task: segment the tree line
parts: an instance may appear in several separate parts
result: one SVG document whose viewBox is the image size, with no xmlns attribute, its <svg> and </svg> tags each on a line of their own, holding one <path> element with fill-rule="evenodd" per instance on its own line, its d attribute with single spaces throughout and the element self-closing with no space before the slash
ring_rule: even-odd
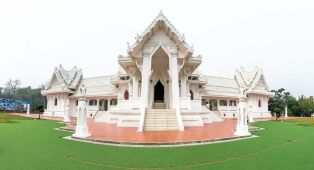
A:
<svg viewBox="0 0 314 170">
<path fill-rule="evenodd" d="M 281 88 L 277 90 L 273 90 L 271 91 L 275 94 L 274 95 L 269 101 L 269 110 L 274 114 L 283 115 L 285 111 L 285 107 L 289 108 L 288 109 L 288 115 L 291 116 L 311 116 L 312 113 L 314 113 L 314 103 L 313 96 L 307 97 L 303 95 L 299 96 L 298 98 L 294 97 L 291 93 L 287 91 L 283 88 Z"/>
<path fill-rule="evenodd" d="M 274 96 L 270 98 L 269 103 L 269 109 L 273 115 L 283 115 L 285 111 L 286 105 L 288 109 L 288 116 L 310 116 L 314 111 L 314 103 L 313 96 L 307 97 L 302 95 L 297 98 L 283 88 L 281 88 L 277 90 L 272 90 Z M 32 102 L 31 107 L 31 112 L 43 112 L 45 107 L 46 101 L 45 97 L 41 95 L 41 90 L 45 89 L 45 85 L 42 85 L 37 88 L 31 88 L 31 86 L 25 87 L 20 87 L 21 81 L 17 79 L 15 80 L 10 79 L 5 83 L 4 87 L 0 87 L 0 98 L 31 101 Z"/>
<path fill-rule="evenodd" d="M 20 87 L 21 83 L 21 81 L 17 79 L 15 80 L 10 79 L 5 83 L 4 87 L 0 87 L 0 98 L 18 100 L 31 101 L 30 110 L 33 112 L 43 112 L 45 107 L 46 99 L 41 94 L 41 90 L 45 89 L 44 88 L 44 85 L 39 86 L 41 87 L 35 88 L 31 88 L 31 86 L 25 87 Z"/>
</svg>

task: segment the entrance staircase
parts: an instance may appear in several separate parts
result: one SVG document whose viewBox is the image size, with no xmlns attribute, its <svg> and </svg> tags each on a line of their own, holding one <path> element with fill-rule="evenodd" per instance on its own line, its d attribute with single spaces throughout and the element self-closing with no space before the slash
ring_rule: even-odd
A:
<svg viewBox="0 0 314 170">
<path fill-rule="evenodd" d="M 176 114 L 174 109 L 165 109 L 165 104 L 163 103 L 154 103 L 153 108 L 155 109 L 148 109 L 146 110 L 144 126 L 144 131 L 179 131 Z"/>
<path fill-rule="evenodd" d="M 224 118 L 221 112 L 219 111 L 210 111 L 211 113 L 213 123 L 214 122 L 220 122 L 224 121 Z"/>
</svg>

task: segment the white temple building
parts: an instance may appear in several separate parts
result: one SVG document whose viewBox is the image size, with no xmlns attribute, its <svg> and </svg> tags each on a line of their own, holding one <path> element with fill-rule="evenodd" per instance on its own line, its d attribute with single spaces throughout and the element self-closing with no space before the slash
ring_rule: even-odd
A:
<svg viewBox="0 0 314 170">
<path fill-rule="evenodd" d="M 161 12 L 142 34 L 137 36 L 134 44 L 128 47 L 127 56 L 118 56 L 119 69 L 117 74 L 99 77 L 85 78 L 81 70 L 75 67 L 69 71 L 65 70 L 61 65 L 55 69 L 46 89 L 41 92 L 47 99 L 47 107 L 43 115 L 63 117 L 65 121 L 69 121 L 70 117 L 76 117 L 78 113 L 78 90 L 82 85 L 86 89 L 87 109 L 87 116 L 100 122 L 115 124 L 119 127 L 137 127 L 139 131 L 183 131 L 186 126 L 202 126 L 206 124 L 223 120 L 227 118 L 237 118 L 240 88 L 246 88 L 248 120 L 252 122 L 254 118 L 267 118 L 271 117 L 268 107 L 268 101 L 272 94 L 267 84 L 262 70 L 258 68 L 248 72 L 242 67 L 236 71 L 233 78 L 228 78 L 209 76 L 199 73 L 198 68 L 202 62 L 202 57 L 194 54 L 193 47 L 186 43 L 184 35 L 180 34 L 177 30 Z"/>
</svg>

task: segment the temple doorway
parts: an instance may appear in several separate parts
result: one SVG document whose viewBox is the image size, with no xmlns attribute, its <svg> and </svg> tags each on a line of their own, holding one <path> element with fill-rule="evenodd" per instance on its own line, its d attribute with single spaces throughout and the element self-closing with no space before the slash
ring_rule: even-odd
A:
<svg viewBox="0 0 314 170">
<path fill-rule="evenodd" d="M 154 87 L 154 103 L 164 103 L 164 87 L 163 85 L 159 80 L 156 85 Z"/>
</svg>

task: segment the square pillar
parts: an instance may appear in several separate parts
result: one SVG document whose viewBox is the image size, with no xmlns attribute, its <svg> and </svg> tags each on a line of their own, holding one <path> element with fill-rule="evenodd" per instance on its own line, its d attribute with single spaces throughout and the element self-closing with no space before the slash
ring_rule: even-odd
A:
<svg viewBox="0 0 314 170">
<path fill-rule="evenodd" d="M 170 54 L 169 58 L 170 56 L 169 61 L 171 81 L 171 94 L 170 94 L 172 97 L 172 109 L 173 107 L 176 111 L 176 113 L 178 124 L 178 126 L 180 131 L 184 131 L 184 126 L 182 120 L 180 111 L 179 90 L 179 79 L 177 57 L 178 57 L 177 50 L 176 48 L 169 48 L 171 56 Z"/>
<path fill-rule="evenodd" d="M 180 85 L 181 93 L 181 97 L 186 97 L 187 93 L 186 95 L 187 89 L 187 76 L 182 76 L 181 79 L 181 87 Z"/>
<path fill-rule="evenodd" d="M 142 101 L 144 108 L 147 108 L 149 105 L 149 87 L 150 81 L 149 81 L 151 73 L 151 63 L 150 50 L 148 49 L 144 49 L 143 52 L 144 53 L 143 56 L 142 73 L 141 93 Z"/>
<path fill-rule="evenodd" d="M 133 92 L 133 97 L 138 97 L 138 81 L 136 77 L 134 75 L 132 78 L 133 88 L 132 86 L 133 90 L 132 88 Z"/>
</svg>

